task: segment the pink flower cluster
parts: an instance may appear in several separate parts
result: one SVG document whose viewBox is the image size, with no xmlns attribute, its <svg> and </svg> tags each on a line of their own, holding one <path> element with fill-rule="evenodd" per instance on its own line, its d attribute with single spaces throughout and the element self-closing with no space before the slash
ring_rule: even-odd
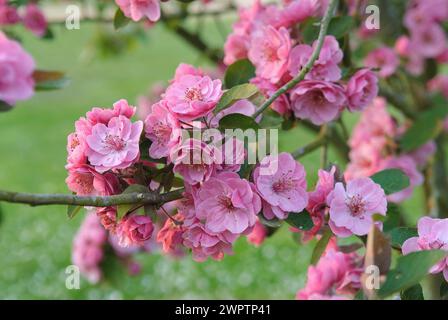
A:
<svg viewBox="0 0 448 320">
<path fill-rule="evenodd" d="M 320 16 L 327 6 L 326 1 L 314 1 L 310 0 L 302 1 L 286 1 L 284 6 L 280 8 L 276 5 L 263 5 L 257 0 L 252 7 L 240 9 L 239 20 L 233 25 L 233 32 L 227 39 L 225 46 L 225 55 L 224 62 L 228 65 L 240 59 L 248 58 L 256 68 L 256 77 L 251 80 L 267 98 L 283 85 L 294 77 L 298 75 L 310 58 L 317 45 L 316 41 L 311 45 L 305 44 L 293 27 L 309 18 Z M 326 36 L 320 55 L 305 79 L 288 93 L 283 95 L 272 105 L 272 109 L 283 115 L 293 114 L 297 119 L 306 119 L 317 125 L 323 124 L 335 120 L 346 107 L 351 112 L 363 110 L 376 96 L 378 92 L 377 76 L 368 69 L 362 69 L 353 74 L 350 79 L 342 81 L 342 73 L 339 65 L 344 57 L 337 40 L 332 36 Z"/>
<path fill-rule="evenodd" d="M 34 93 L 34 81 L 32 76 L 35 69 L 35 62 L 31 55 L 24 51 L 20 44 L 14 40 L 8 39 L 6 35 L 0 31 L 0 100 L 9 104 L 15 104 L 16 101 L 29 99 Z"/>
<path fill-rule="evenodd" d="M 44 15 L 40 9 L 36 4 L 31 2 L 26 5 L 22 16 L 20 15 L 18 10 L 16 6 L 9 5 L 7 0 L 0 0 L 0 26 L 5 26 L 14 25 L 22 22 L 24 26 L 34 34 L 39 37 L 43 37 L 47 32 L 48 24 L 46 19 Z"/>
<path fill-rule="evenodd" d="M 402 250 L 404 255 L 417 251 L 438 249 L 448 251 L 448 219 L 438 219 L 427 217 L 422 217 L 418 222 L 418 236 L 410 238 L 403 243 Z M 446 281 L 448 282 L 448 257 L 446 257 L 430 269 L 430 273 L 435 274 L 442 272 Z"/>
<path fill-rule="evenodd" d="M 396 47 L 398 53 L 406 60 L 408 71 L 416 75 L 420 74 L 424 71 L 426 59 L 435 59 L 440 63 L 444 63 L 448 62 L 448 40 L 442 25 L 448 20 L 448 3 L 443 0 L 416 0 L 409 3 L 404 19 L 404 24 L 409 32 L 409 36 L 403 36 L 397 40 Z"/>
<path fill-rule="evenodd" d="M 357 291 L 361 288 L 361 276 L 363 272 L 362 263 L 362 258 L 355 253 L 346 254 L 331 248 L 322 256 L 316 266 L 310 266 L 308 270 L 308 279 L 305 287 L 297 292 L 296 299 L 301 300 L 343 300 L 352 299 Z"/>
<path fill-rule="evenodd" d="M 138 21 L 145 17 L 151 21 L 154 22 L 160 19 L 161 13 L 160 4 L 160 0 L 115 0 L 116 3 L 120 8 L 124 15 L 134 21 Z"/>
<path fill-rule="evenodd" d="M 419 167 L 423 167 L 431 156 L 435 151 L 435 145 L 432 140 L 411 153 L 398 153 L 396 141 L 406 130 L 405 126 L 399 127 L 396 120 L 388 113 L 386 106 L 386 100 L 383 98 L 376 98 L 372 104 L 362 113 L 360 120 L 354 129 L 349 142 L 351 149 L 349 156 L 350 162 L 345 173 L 345 177 L 347 181 L 362 177 L 368 177 L 379 171 L 390 168 L 394 168 L 401 169 L 410 179 L 411 186 L 406 189 L 388 196 L 388 200 L 394 202 L 401 202 L 411 196 L 414 188 L 423 183 L 423 176 L 419 171 Z"/>
</svg>

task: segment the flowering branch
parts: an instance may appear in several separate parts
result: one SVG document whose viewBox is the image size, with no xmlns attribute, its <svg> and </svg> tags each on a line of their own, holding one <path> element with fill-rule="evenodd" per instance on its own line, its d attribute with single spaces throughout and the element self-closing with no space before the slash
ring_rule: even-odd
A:
<svg viewBox="0 0 448 320">
<path fill-rule="evenodd" d="M 322 20 L 316 46 L 309 60 L 305 66 L 301 70 L 297 77 L 293 79 L 280 88 L 254 113 L 253 118 L 257 118 L 261 114 L 278 98 L 296 86 L 299 82 L 303 81 L 305 77 L 310 71 L 314 65 L 320 54 L 328 28 L 330 22 L 338 2 L 338 0 L 332 0 L 329 4 L 326 12 Z"/>
<path fill-rule="evenodd" d="M 149 205 L 160 204 L 176 200 L 182 198 L 183 189 L 180 189 L 163 194 L 151 193 L 133 193 L 108 196 L 83 196 L 60 194 L 41 194 L 23 193 L 4 191 L 0 191 L 0 201 L 16 203 L 28 204 L 32 206 L 47 205 L 71 205 L 97 207 L 104 207 L 129 204 L 136 204 Z"/>
</svg>

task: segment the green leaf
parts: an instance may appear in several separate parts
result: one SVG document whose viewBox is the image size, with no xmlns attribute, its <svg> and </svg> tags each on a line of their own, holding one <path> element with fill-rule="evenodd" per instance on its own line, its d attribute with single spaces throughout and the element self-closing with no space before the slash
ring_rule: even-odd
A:
<svg viewBox="0 0 448 320">
<path fill-rule="evenodd" d="M 40 91 L 56 90 L 61 89 L 65 87 L 69 84 L 70 80 L 62 72 L 56 71 L 48 71 L 36 70 L 33 74 L 33 78 L 35 82 L 35 90 Z"/>
<path fill-rule="evenodd" d="M 351 30 L 355 23 L 354 17 L 350 16 L 337 16 L 339 17 L 334 17 L 330 22 L 328 29 L 328 35 L 333 35 L 336 39 L 340 39 L 341 38 Z"/>
<path fill-rule="evenodd" d="M 392 229 L 389 234 L 391 241 L 391 245 L 395 247 L 401 248 L 404 242 L 409 238 L 418 236 L 418 233 L 416 228 L 400 227 L 399 227 Z"/>
<path fill-rule="evenodd" d="M 126 17 L 120 8 L 118 8 L 114 16 L 113 24 L 115 29 L 116 30 L 117 30 L 126 26 L 130 21 L 130 19 Z"/>
<path fill-rule="evenodd" d="M 5 102 L 0 100 L 0 112 L 5 112 L 10 110 L 14 107 Z"/>
<path fill-rule="evenodd" d="M 302 231 L 306 231 L 311 230 L 314 226 L 314 225 L 313 221 L 310 215 L 307 211 L 303 211 L 299 213 L 290 213 L 285 221 L 292 226 Z"/>
<path fill-rule="evenodd" d="M 400 140 L 400 146 L 402 151 L 407 152 L 414 150 L 423 145 L 429 141 L 433 139 L 441 132 L 443 125 L 443 120 L 448 114 L 448 109 L 445 105 L 441 105 L 432 109 L 420 114 L 417 119 L 409 129 L 403 135 Z M 441 103 L 435 101 L 433 103 Z"/>
<path fill-rule="evenodd" d="M 281 226 L 282 222 L 279 220 L 275 218 L 270 220 L 267 220 L 261 213 L 258 217 L 261 223 L 266 226 L 274 228 L 278 228 Z"/>
<path fill-rule="evenodd" d="M 214 111 L 215 114 L 229 107 L 239 100 L 246 99 L 250 98 L 258 92 L 258 88 L 252 84 L 243 84 L 234 87 L 228 90 L 223 94 Z"/>
<path fill-rule="evenodd" d="M 383 298 L 400 291 L 405 290 L 417 284 L 427 275 L 430 268 L 446 256 L 447 253 L 441 250 L 428 250 L 424 251 L 413 252 L 407 255 L 398 258 L 396 268 L 388 272 L 386 280 L 378 292 L 378 295 Z"/>
<path fill-rule="evenodd" d="M 316 245 L 313 251 L 311 259 L 311 263 L 312 265 L 316 265 L 320 259 L 320 258 L 324 252 L 333 234 L 332 233 L 330 229 L 328 228 L 324 233 L 321 238 Z"/>
<path fill-rule="evenodd" d="M 83 208 L 82 206 L 68 205 L 67 210 L 67 215 L 69 219 L 73 219 L 79 211 Z"/>
<path fill-rule="evenodd" d="M 247 116 L 242 114 L 234 113 L 235 114 L 230 114 L 222 118 L 219 123 L 219 127 L 222 129 L 240 129 L 244 130 L 251 129 L 255 129 L 253 130 L 259 129 L 259 126 L 252 117 Z"/>
<path fill-rule="evenodd" d="M 320 23 L 318 19 L 312 18 L 311 19 L 307 19 L 307 20 L 303 25 L 302 31 L 302 35 L 303 39 L 306 44 L 310 44 L 318 38 L 318 36 L 320 28 Z"/>
<path fill-rule="evenodd" d="M 440 288 L 440 298 L 443 299 L 447 299 L 448 297 L 448 282 L 444 281 L 442 281 Z"/>
<path fill-rule="evenodd" d="M 125 205 L 118 205 L 117 208 L 117 220 L 119 220 L 124 217 L 127 213 L 131 212 L 139 207 L 141 205 L 133 204 L 127 204 Z M 137 184 L 133 184 L 126 188 L 123 192 L 123 194 L 138 193 L 148 193 L 149 189 L 145 186 Z"/>
<path fill-rule="evenodd" d="M 424 300 L 423 290 L 421 285 L 419 284 L 417 284 L 405 290 L 403 290 L 400 294 L 401 300 Z"/>
<path fill-rule="evenodd" d="M 392 194 L 407 188 L 410 184 L 409 177 L 400 170 L 398 169 L 387 169 L 374 174 L 371 178 L 374 182 L 380 185 L 387 195 Z"/>
<path fill-rule="evenodd" d="M 231 88 L 241 84 L 249 83 L 249 80 L 255 77 L 255 68 L 253 64 L 247 59 L 243 59 L 235 62 L 228 67 L 225 74 L 224 81 L 226 88 Z"/>
</svg>

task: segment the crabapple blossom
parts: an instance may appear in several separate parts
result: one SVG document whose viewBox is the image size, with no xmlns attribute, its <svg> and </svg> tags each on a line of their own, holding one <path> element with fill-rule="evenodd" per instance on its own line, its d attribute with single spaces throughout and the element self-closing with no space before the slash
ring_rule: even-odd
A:
<svg viewBox="0 0 448 320">
<path fill-rule="evenodd" d="M 157 242 L 160 242 L 162 245 L 162 250 L 166 253 L 175 254 L 176 256 L 178 252 L 181 251 L 181 246 L 183 242 L 183 235 L 185 228 L 181 225 L 175 223 L 172 219 L 167 219 L 163 227 L 159 231 L 157 235 Z M 182 223 L 184 219 L 183 215 L 179 213 L 172 218 L 181 223 Z"/>
<path fill-rule="evenodd" d="M 11 6 L 6 3 L 0 3 L 0 25 L 12 25 L 18 23 L 21 19 L 16 8 L 13 6 Z"/>
<path fill-rule="evenodd" d="M 256 72 L 257 76 L 270 80 L 272 83 L 276 83 L 282 78 L 283 74 L 287 71 L 289 59 L 289 55 L 291 50 L 291 41 L 288 30 L 282 27 L 278 30 L 271 26 L 267 26 L 256 31 L 252 37 L 251 43 L 249 49 L 248 56 L 250 60 L 256 67 Z"/>
<path fill-rule="evenodd" d="M 90 163 L 94 166 L 97 171 L 101 173 L 114 169 L 124 169 L 130 166 L 139 159 L 139 144 L 140 138 L 143 128 L 143 121 L 138 121 L 133 123 L 126 117 L 121 115 L 111 119 L 108 124 L 98 123 L 92 127 L 92 134 L 86 137 L 87 146 L 86 154 Z"/>
<path fill-rule="evenodd" d="M 354 111 L 361 111 L 365 109 L 373 100 L 378 94 L 378 80 L 376 76 L 373 72 L 368 69 L 361 69 L 352 76 L 347 84 L 346 89 L 346 93 L 348 104 L 348 109 L 353 112 Z"/>
<path fill-rule="evenodd" d="M 34 81 L 32 76 L 35 69 L 35 64 L 33 59 L 21 46 L 18 42 L 9 39 L 4 33 L 0 31 L 0 50 L 1 54 L 0 59 L 0 101 L 3 101 L 9 104 L 15 104 L 16 101 L 29 99 L 34 93 Z"/>
<path fill-rule="evenodd" d="M 47 30 L 48 24 L 45 17 L 40 9 L 37 5 L 33 3 L 28 3 L 25 8 L 25 14 L 23 18 L 23 22 L 24 26 L 37 36 L 42 38 L 46 34 Z"/>
<path fill-rule="evenodd" d="M 188 248 L 192 249 L 193 259 L 196 261 L 201 262 L 205 261 L 209 257 L 215 260 L 223 260 L 224 254 L 233 255 L 232 244 L 235 240 L 235 236 L 230 236 L 225 233 L 215 233 L 208 230 L 204 225 L 199 222 L 196 222 L 189 227 L 183 234 L 183 244 Z"/>
<path fill-rule="evenodd" d="M 306 287 L 297 292 L 296 299 L 301 300 L 344 300 L 352 298 L 356 292 L 361 288 L 361 276 L 363 272 L 362 261 L 356 253 L 346 254 L 332 249 L 327 252 L 319 261 L 316 266 L 310 266 L 308 270 L 308 277 Z"/>
<path fill-rule="evenodd" d="M 330 218 L 330 226 L 335 234 L 341 237 L 345 237 L 351 234 L 360 235 L 365 235 L 369 232 L 373 223 L 372 215 L 377 214 L 386 215 L 387 207 L 387 202 L 385 193 L 381 186 L 375 183 L 370 178 L 360 178 L 349 181 L 345 187 L 341 182 L 337 182 L 334 189 L 327 197 L 327 203 L 330 208 L 329 212 Z"/>
<path fill-rule="evenodd" d="M 254 190 L 252 185 L 246 180 L 240 178 L 237 173 L 229 172 L 222 172 L 212 177 L 201 186 L 197 192 L 197 197 L 195 203 L 197 218 L 205 221 L 205 227 L 212 232 L 217 233 L 228 231 L 234 234 L 240 234 L 250 232 L 256 221 L 256 216 L 261 209 L 261 202 L 259 197 Z"/>
<path fill-rule="evenodd" d="M 418 236 L 407 239 L 402 246 L 402 251 L 404 255 L 417 251 L 439 249 L 448 251 L 448 219 L 438 219 L 427 217 L 422 217 L 418 222 Z M 448 257 L 445 257 L 430 269 L 430 273 L 435 274 L 442 272 L 446 281 L 448 282 Z"/>
<path fill-rule="evenodd" d="M 123 217 L 117 226 L 116 233 L 118 237 L 120 246 L 127 247 L 133 245 L 143 245 L 145 241 L 150 239 L 154 230 L 154 226 L 152 220 L 148 216 L 142 215 L 133 214 Z"/>
<path fill-rule="evenodd" d="M 207 144 L 199 140 L 189 138 L 178 146 L 170 151 L 170 159 L 174 165 L 173 172 L 181 175 L 188 184 L 194 185 L 208 180 L 214 171 L 217 164 L 221 163 L 221 155 L 218 149 L 211 144 Z"/>
<path fill-rule="evenodd" d="M 251 83 L 255 85 L 266 98 L 270 98 L 279 88 L 277 85 L 273 84 L 268 80 L 259 77 L 255 77 L 250 80 Z M 270 108 L 275 111 L 281 115 L 285 115 L 291 112 L 291 108 L 289 99 L 286 94 L 282 94 L 271 104 Z"/>
<path fill-rule="evenodd" d="M 247 239 L 249 243 L 251 243 L 256 246 L 260 246 L 264 241 L 267 235 L 267 229 L 261 222 L 257 221 L 255 224 L 253 229 L 251 233 L 247 235 Z"/>
<path fill-rule="evenodd" d="M 124 15 L 130 18 L 134 21 L 140 21 L 143 17 L 147 17 L 150 21 L 154 22 L 160 19 L 161 13 L 160 4 L 160 0 L 115 0 L 116 3 L 120 8 L 123 11 Z"/>
<path fill-rule="evenodd" d="M 386 47 L 382 47 L 374 50 L 369 53 L 364 62 L 365 66 L 372 69 L 379 68 L 378 75 L 383 78 L 386 78 L 394 74 L 400 63 L 399 59 L 393 49 Z"/>
<path fill-rule="evenodd" d="M 105 196 L 119 193 L 120 188 L 118 179 L 113 173 L 106 173 L 102 174 L 98 172 L 92 167 L 88 165 L 80 165 L 69 168 L 69 175 L 66 180 L 67 185 L 69 189 L 79 195 L 100 195 Z"/>
<path fill-rule="evenodd" d="M 179 141 L 181 133 L 180 130 L 180 124 L 174 115 L 170 113 L 165 100 L 161 100 L 161 101 L 153 105 L 151 112 L 146 118 L 145 123 L 145 135 L 152 143 L 149 149 L 149 156 L 155 159 L 159 159 L 168 156 L 171 150 Z"/>
<path fill-rule="evenodd" d="M 221 81 L 217 79 L 213 80 L 209 77 L 196 75 L 187 74 L 182 76 L 181 76 L 168 87 L 164 95 L 164 98 L 170 111 L 180 120 L 185 121 L 191 121 L 201 117 L 205 116 L 214 109 L 222 94 L 222 85 Z"/>
<path fill-rule="evenodd" d="M 291 107 L 294 113 L 297 118 L 310 120 L 314 125 L 321 125 L 336 119 L 342 110 L 347 101 L 342 87 L 336 84 L 330 82 L 310 80 L 306 80 L 299 83 L 291 92 Z"/>
<path fill-rule="evenodd" d="M 263 209 L 263 215 L 268 219 L 272 219 L 275 217 L 281 219 L 286 219 L 289 213 L 298 214 L 307 206 L 308 200 L 308 195 L 306 191 L 306 173 L 303 166 L 299 163 L 288 153 L 281 153 L 277 156 L 268 156 L 261 160 L 260 165 L 254 170 L 253 177 L 256 189 L 262 199 Z M 269 174 L 263 173 L 261 169 L 270 171 Z"/>
</svg>

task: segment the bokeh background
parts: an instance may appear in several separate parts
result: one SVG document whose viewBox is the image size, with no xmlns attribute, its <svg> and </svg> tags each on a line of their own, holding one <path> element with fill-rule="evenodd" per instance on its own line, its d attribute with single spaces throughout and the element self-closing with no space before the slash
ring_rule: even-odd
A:
<svg viewBox="0 0 448 320">
<path fill-rule="evenodd" d="M 235 254 L 219 262 L 195 263 L 190 256 L 178 260 L 158 254 L 139 254 L 136 258 L 142 266 L 142 273 L 130 277 L 123 267 L 115 265 L 107 265 L 105 281 L 92 286 L 83 278 L 80 290 L 68 290 L 65 286 L 65 268 L 71 264 L 71 247 L 73 238 L 84 216 L 84 212 L 69 220 L 64 206 L 32 207 L 0 203 L 1 212 L 0 235 L 0 298 L 5 299 L 73 299 L 179 299 L 183 298 L 293 299 L 297 290 L 305 285 L 306 271 L 315 241 L 301 246 L 286 225 L 257 249 L 244 238 L 239 239 L 235 247 Z M 35 58 L 39 69 L 65 71 L 71 79 L 71 84 L 61 91 L 37 93 L 32 100 L 20 104 L 11 112 L 0 114 L 0 189 L 27 192 L 52 193 L 68 193 L 65 181 L 66 136 L 73 130 L 75 121 L 93 106 L 111 106 L 116 100 L 124 98 L 135 104 L 139 95 L 144 94 L 153 83 L 170 79 L 177 65 L 182 62 L 208 67 L 205 59 L 181 39 L 159 24 L 148 30 L 146 39 L 137 41 L 132 49 L 119 56 L 106 58 L 90 54 L 89 48 L 102 26 L 82 22 L 80 30 L 68 30 L 61 26 L 54 28 L 55 38 L 50 41 L 42 41 L 23 31 L 19 31 L 24 46 Z M 310 142 L 313 136 L 299 127 L 280 135 L 280 151 L 291 151 Z M 421 190 L 417 189 L 413 198 L 404 204 L 407 222 L 414 225 L 417 216 L 422 214 Z M 307 170 L 309 189 L 315 185 L 320 153 L 315 152 L 301 159 Z M 216 46 L 223 47 L 224 39 L 212 21 L 205 21 L 203 35 Z M 355 124 L 357 117 L 343 113 L 350 128 Z M 224 20 L 228 33 L 233 17 Z M 332 151 L 329 159 L 338 162 Z"/>
</svg>

